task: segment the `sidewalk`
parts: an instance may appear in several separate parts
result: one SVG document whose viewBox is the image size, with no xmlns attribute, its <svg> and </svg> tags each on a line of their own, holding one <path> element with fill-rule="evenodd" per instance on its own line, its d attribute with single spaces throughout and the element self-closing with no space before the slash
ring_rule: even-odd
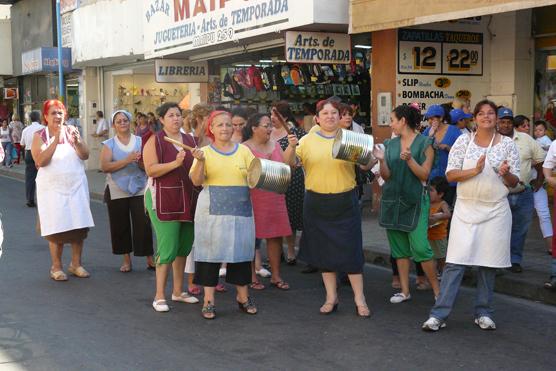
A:
<svg viewBox="0 0 556 371">
<path fill-rule="evenodd" d="M 517 274 L 504 271 L 497 277 L 495 290 L 501 293 L 524 298 L 549 304 L 556 305 L 556 292 L 550 291 L 543 288 L 543 282 L 549 278 L 550 272 L 551 257 L 545 251 L 545 247 L 539 227 L 538 220 L 535 214 L 532 225 L 527 237 L 524 252 L 523 273 Z M 389 250 L 385 230 L 379 226 L 376 213 L 372 213 L 367 203 L 363 210 L 363 221 L 362 226 L 364 251 L 367 262 L 384 267 L 390 267 Z M 91 198 L 95 200 L 103 200 L 105 175 L 95 170 L 89 170 L 87 174 Z M 15 179 L 24 180 L 24 164 L 19 164 L 10 169 L 0 167 L 0 175 L 4 175 Z M 473 286 L 475 279 L 473 272 L 464 277 L 464 284 Z"/>
</svg>

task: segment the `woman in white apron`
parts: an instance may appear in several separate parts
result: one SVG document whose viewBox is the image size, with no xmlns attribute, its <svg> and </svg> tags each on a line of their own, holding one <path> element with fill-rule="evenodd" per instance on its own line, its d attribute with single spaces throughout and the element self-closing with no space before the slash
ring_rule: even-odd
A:
<svg viewBox="0 0 556 371">
<path fill-rule="evenodd" d="M 43 117 L 46 123 L 46 128 L 37 132 L 34 136 L 31 151 L 38 170 L 36 181 L 37 187 L 37 196 L 41 235 L 49 242 L 52 265 L 50 271 L 50 277 L 57 281 L 66 281 L 67 277 L 63 270 L 61 258 L 64 244 L 69 243 L 72 247 L 72 259 L 67 271 L 80 278 L 89 277 L 89 273 L 81 266 L 81 258 L 83 242 L 87 236 L 89 228 L 94 226 L 90 209 L 89 190 L 83 162 L 89 155 L 88 147 L 83 141 L 76 128 L 64 125 L 65 116 L 67 111 L 63 103 L 57 100 L 47 100 L 43 106 Z"/>
<path fill-rule="evenodd" d="M 495 104 L 485 99 L 476 105 L 474 112 L 477 129 L 476 134 L 461 135 L 450 151 L 446 174 L 448 181 L 457 182 L 457 198 L 452 219 L 446 263 L 442 278 L 440 292 L 429 318 L 421 327 L 426 331 L 437 331 L 445 326 L 445 321 L 453 308 L 466 267 L 471 266 L 478 266 L 476 300 L 474 318 L 477 325 L 484 330 L 493 330 L 497 327 L 492 319 L 493 310 L 491 305 L 495 279 L 496 269 L 510 267 L 510 243 L 512 216 L 507 198 L 508 188 L 518 184 L 520 166 L 518 149 L 512 139 L 501 135 L 496 132 L 497 113 Z"/>
</svg>

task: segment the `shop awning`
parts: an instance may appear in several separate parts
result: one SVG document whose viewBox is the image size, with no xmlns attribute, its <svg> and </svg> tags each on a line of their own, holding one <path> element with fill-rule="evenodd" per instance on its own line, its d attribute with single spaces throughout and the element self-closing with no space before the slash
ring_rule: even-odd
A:
<svg viewBox="0 0 556 371">
<path fill-rule="evenodd" d="M 359 33 L 376 31 L 451 20 L 501 13 L 556 4 L 556 0 L 474 0 L 456 1 L 434 0 L 350 0 L 350 33 Z"/>
</svg>

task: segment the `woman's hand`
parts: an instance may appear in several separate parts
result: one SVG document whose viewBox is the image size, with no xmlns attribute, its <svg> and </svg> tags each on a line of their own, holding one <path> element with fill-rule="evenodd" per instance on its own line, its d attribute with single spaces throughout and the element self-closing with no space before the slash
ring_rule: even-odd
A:
<svg viewBox="0 0 556 371">
<path fill-rule="evenodd" d="M 437 147 L 441 150 L 443 150 L 449 152 L 450 150 L 450 146 L 446 144 L 438 144 Z"/>
<path fill-rule="evenodd" d="M 400 157 L 402 160 L 407 162 L 407 161 L 411 160 L 412 157 L 411 152 L 409 148 L 407 148 L 400 153 Z"/>
<path fill-rule="evenodd" d="M 504 160 L 498 169 L 498 175 L 502 177 L 503 177 L 509 174 L 510 172 L 510 167 L 506 160 Z"/>
<path fill-rule="evenodd" d="M 382 149 L 379 145 L 375 145 L 372 153 L 375 158 L 380 161 L 383 161 L 385 157 L 385 154 L 384 149 Z"/>
<path fill-rule="evenodd" d="M 140 152 L 131 152 L 127 157 L 126 159 L 128 163 L 138 162 L 140 158 L 141 154 Z"/>
<path fill-rule="evenodd" d="M 177 166 L 175 167 L 179 167 L 182 166 L 183 163 L 185 158 L 185 154 L 184 150 L 180 150 L 177 155 L 176 158 L 175 162 Z"/>
<path fill-rule="evenodd" d="M 204 152 L 200 149 L 198 148 L 194 148 L 191 152 L 194 158 L 198 160 L 199 161 L 204 162 L 205 158 L 204 156 Z"/>
<path fill-rule="evenodd" d="M 290 134 L 286 137 L 288 138 L 288 142 L 290 147 L 295 148 L 297 146 L 298 142 L 297 136 L 294 134 Z"/>
<path fill-rule="evenodd" d="M 478 160 L 476 164 L 475 171 L 476 169 L 476 175 L 481 174 L 484 169 L 486 157 L 486 155 L 482 155 Z"/>
</svg>

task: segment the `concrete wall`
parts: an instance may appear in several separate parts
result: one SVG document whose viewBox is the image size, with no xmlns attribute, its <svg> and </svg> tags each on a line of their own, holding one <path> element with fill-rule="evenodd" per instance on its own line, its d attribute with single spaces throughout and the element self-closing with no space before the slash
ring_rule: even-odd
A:
<svg viewBox="0 0 556 371">
<path fill-rule="evenodd" d="M 81 6 L 72 13 L 73 25 L 72 43 L 73 47 L 72 51 L 73 65 L 78 68 L 86 66 L 106 66 L 112 64 L 132 62 L 138 59 L 143 59 L 143 50 L 142 7 L 140 2 L 136 0 L 121 0 L 117 1 L 100 0 Z"/>
<path fill-rule="evenodd" d="M 11 8 L 11 16 L 12 50 L 13 74 L 17 76 L 22 74 L 22 69 L 21 56 L 23 52 L 40 47 L 49 47 L 54 46 L 53 40 L 54 36 L 53 29 L 53 2 L 50 0 L 26 0 L 15 3 Z"/>
<path fill-rule="evenodd" d="M 0 75 L 6 75 L 10 76 L 13 74 L 12 59 L 12 50 L 11 27 L 11 19 L 2 19 L 0 22 L 0 50 L 2 50 L 2 57 L 0 60 Z"/>
<path fill-rule="evenodd" d="M 319 0 L 314 2 L 314 10 L 313 8 L 314 16 L 314 23 L 327 24 L 349 24 L 349 0 Z"/>
</svg>

